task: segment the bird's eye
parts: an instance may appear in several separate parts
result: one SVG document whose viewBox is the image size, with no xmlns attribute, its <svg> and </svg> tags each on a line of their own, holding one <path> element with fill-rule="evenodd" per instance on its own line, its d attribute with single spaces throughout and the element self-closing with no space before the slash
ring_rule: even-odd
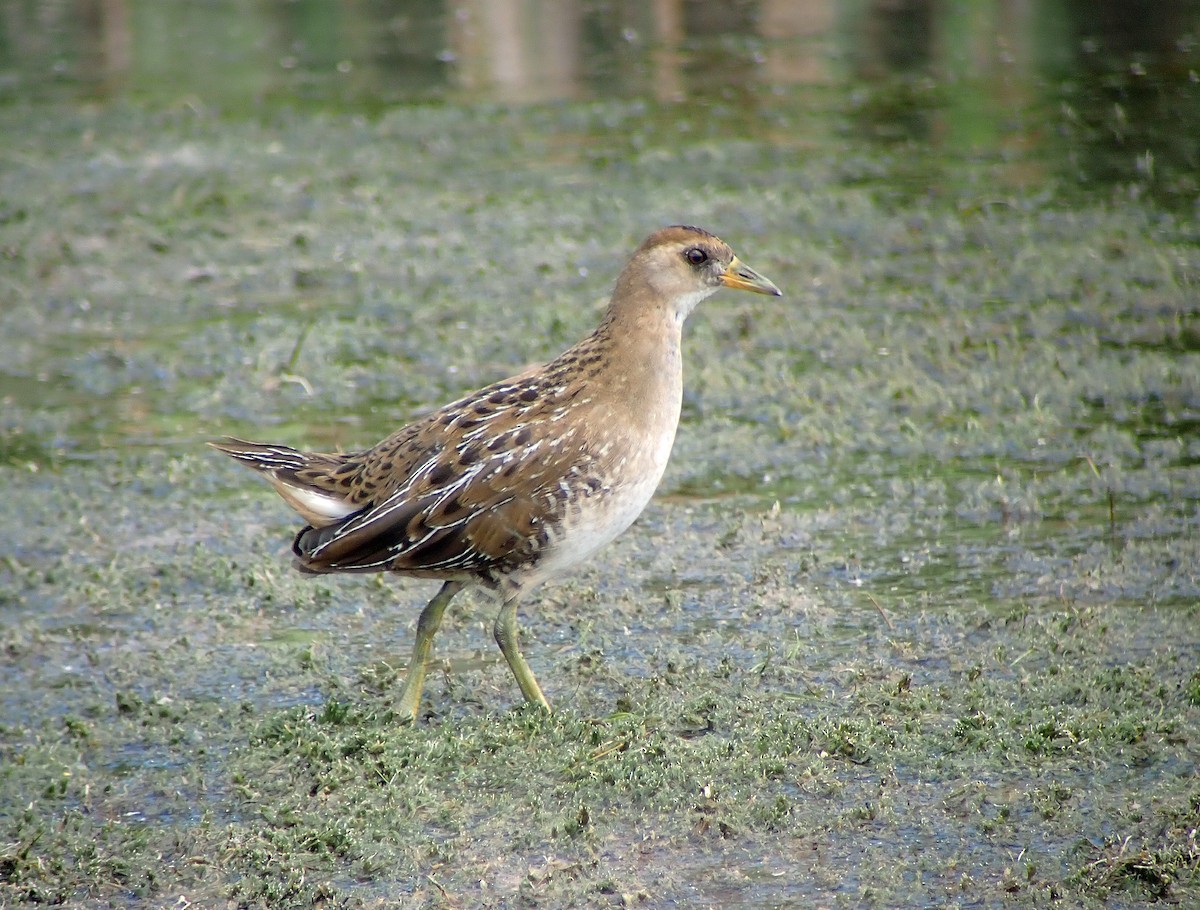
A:
<svg viewBox="0 0 1200 910">
<path fill-rule="evenodd" d="M 694 247 L 687 250 L 684 254 L 689 263 L 696 267 L 702 265 L 709 260 L 708 254 L 703 250 L 697 247 Z"/>
</svg>

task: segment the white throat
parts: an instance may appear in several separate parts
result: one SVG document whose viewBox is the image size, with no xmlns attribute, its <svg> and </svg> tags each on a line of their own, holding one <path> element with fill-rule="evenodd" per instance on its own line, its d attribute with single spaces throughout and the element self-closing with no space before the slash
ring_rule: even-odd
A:
<svg viewBox="0 0 1200 910">
<path fill-rule="evenodd" d="M 674 299 L 674 311 L 676 322 L 681 325 L 699 303 L 716 292 L 719 288 L 708 287 L 685 293 Z"/>
</svg>

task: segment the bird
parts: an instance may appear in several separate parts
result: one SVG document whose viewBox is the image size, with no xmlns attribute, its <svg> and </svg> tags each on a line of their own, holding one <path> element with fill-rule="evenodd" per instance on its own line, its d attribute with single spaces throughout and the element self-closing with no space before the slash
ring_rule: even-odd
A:
<svg viewBox="0 0 1200 910">
<path fill-rule="evenodd" d="M 443 582 L 419 615 L 411 657 L 394 716 L 401 722 L 416 721 L 433 641 L 450 600 L 468 585 L 492 591 L 500 603 L 492 634 L 525 700 L 549 712 L 551 708 L 518 643 L 517 608 L 533 588 L 587 559 L 629 527 L 648 504 L 665 471 L 680 417 L 683 382 L 681 343 L 683 322 L 700 302 L 724 287 L 779 297 L 780 288 L 738 259 L 730 246 L 706 229 L 675 224 L 654 232 L 639 246 L 618 276 L 604 317 L 589 335 L 549 362 L 474 391 L 411 422 L 367 450 L 343 454 L 317 453 L 226 436 L 209 444 L 262 475 L 307 524 L 296 534 L 292 548 L 297 568 L 306 573 L 388 572 Z"/>
</svg>

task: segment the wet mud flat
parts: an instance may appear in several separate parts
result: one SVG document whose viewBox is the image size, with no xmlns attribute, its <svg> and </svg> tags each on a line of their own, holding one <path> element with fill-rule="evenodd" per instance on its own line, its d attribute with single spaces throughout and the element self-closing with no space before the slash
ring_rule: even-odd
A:
<svg viewBox="0 0 1200 910">
<path fill-rule="evenodd" d="M 0 563 L 0 903 L 86 906 L 837 906 L 1119 906 L 1199 900 L 1200 817 L 1200 248 L 1195 220 L 1110 194 L 1067 198 L 1010 183 L 1003 161 L 945 161 L 953 192 L 915 186 L 900 152 L 814 144 L 785 105 L 772 113 L 773 139 L 714 130 L 696 113 L 687 130 L 652 127 L 643 106 L 610 103 L 524 109 L 421 107 L 375 118 L 280 115 L 266 122 L 124 108 L 25 122 L 6 109 L 0 228 L 0 462 L 5 540 Z M 557 713 L 547 718 L 524 708 L 489 638 L 494 605 L 468 597 L 446 617 L 421 723 L 402 728 L 389 713 L 427 585 L 376 578 L 300 578 L 287 565 L 292 518 L 260 483 L 205 450 L 202 440 L 225 431 L 323 448 L 366 445 L 412 415 L 563 348 L 593 324 L 625 256 L 650 229 L 681 220 L 712 228 L 786 291 L 784 302 L 713 298 L 688 321 L 685 416 L 664 488 L 637 526 L 588 566 L 532 599 L 522 613 L 523 646 Z"/>
</svg>

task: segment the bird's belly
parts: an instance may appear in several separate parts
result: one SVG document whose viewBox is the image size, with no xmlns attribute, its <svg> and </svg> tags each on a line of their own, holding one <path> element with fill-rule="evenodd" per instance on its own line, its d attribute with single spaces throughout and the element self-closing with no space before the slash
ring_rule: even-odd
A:
<svg viewBox="0 0 1200 910">
<path fill-rule="evenodd" d="M 547 529 L 547 539 L 534 564 L 527 567 L 516 581 L 526 590 L 567 570 L 590 557 L 626 530 L 637 518 L 651 499 L 661 477 L 661 470 L 647 476 L 581 496 L 567 507 L 560 521 L 552 528 Z"/>
</svg>

